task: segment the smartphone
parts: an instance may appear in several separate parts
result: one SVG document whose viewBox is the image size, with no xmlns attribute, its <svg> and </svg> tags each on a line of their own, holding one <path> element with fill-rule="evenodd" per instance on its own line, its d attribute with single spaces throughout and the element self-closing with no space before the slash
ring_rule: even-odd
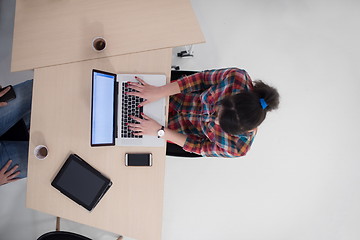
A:
<svg viewBox="0 0 360 240">
<path fill-rule="evenodd" d="M 10 89 L 6 94 L 1 97 L 0 98 L 0 102 L 8 102 L 16 98 L 16 95 L 14 90 L 12 86 L 10 85 L 6 87 L 0 89 L 0 92 L 4 90 L 8 87 L 10 87 Z"/>
<path fill-rule="evenodd" d="M 146 166 L 148 167 L 152 166 L 152 154 L 150 153 L 126 153 L 125 158 L 125 165 L 128 166 Z"/>
</svg>

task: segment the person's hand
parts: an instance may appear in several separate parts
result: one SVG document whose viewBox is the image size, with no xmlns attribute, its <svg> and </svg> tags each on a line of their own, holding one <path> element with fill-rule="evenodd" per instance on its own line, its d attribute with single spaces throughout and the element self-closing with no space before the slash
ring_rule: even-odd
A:
<svg viewBox="0 0 360 240">
<path fill-rule="evenodd" d="M 19 179 L 15 178 L 20 174 L 20 171 L 15 172 L 18 167 L 18 165 L 15 166 L 9 170 L 7 169 L 10 167 L 12 160 L 9 160 L 6 164 L 0 171 L 0 185 L 1 185 L 19 180 Z"/>
<path fill-rule="evenodd" d="M 139 104 L 139 106 L 142 106 L 148 103 L 153 102 L 163 97 L 161 89 L 161 87 L 154 86 L 146 83 L 145 81 L 138 77 L 134 77 L 139 81 L 139 83 L 133 82 L 128 82 L 127 85 L 128 87 L 137 91 L 139 92 L 127 92 L 126 94 L 140 97 L 146 100 Z"/>
<path fill-rule="evenodd" d="M 154 120 L 142 113 L 143 119 L 134 116 L 130 116 L 130 117 L 140 123 L 129 123 L 128 126 L 130 130 L 132 130 L 134 135 L 148 135 L 157 136 L 157 133 L 158 131 L 161 127 L 161 125 Z"/>
<path fill-rule="evenodd" d="M 6 88 L 0 91 L 0 97 L 4 96 L 11 88 L 9 87 Z M 0 102 L 0 107 L 6 106 L 7 104 L 7 102 Z M 0 88 L 1 90 L 1 85 Z"/>
</svg>

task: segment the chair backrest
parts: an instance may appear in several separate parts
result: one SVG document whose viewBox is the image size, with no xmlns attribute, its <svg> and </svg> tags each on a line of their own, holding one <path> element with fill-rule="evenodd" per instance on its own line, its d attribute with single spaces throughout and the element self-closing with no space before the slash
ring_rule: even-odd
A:
<svg viewBox="0 0 360 240">
<path fill-rule="evenodd" d="M 175 70 L 171 71 L 171 81 L 174 81 L 182 77 L 190 75 L 197 73 L 197 71 L 191 71 L 177 70 L 173 71 Z"/>
<path fill-rule="evenodd" d="M 19 121 L 5 133 L 1 136 L 0 137 L 0 141 L 29 141 L 29 134 L 25 123 L 22 119 Z"/>
<path fill-rule="evenodd" d="M 38 240 L 91 240 L 91 239 L 81 235 L 74 233 L 63 231 L 52 231 L 54 232 L 49 232 L 44 234 L 37 239 Z"/>
</svg>

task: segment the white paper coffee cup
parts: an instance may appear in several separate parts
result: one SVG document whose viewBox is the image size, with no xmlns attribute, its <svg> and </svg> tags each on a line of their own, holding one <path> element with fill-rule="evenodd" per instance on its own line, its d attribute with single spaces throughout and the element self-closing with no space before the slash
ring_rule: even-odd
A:
<svg viewBox="0 0 360 240">
<path fill-rule="evenodd" d="M 35 147 L 34 152 L 35 157 L 40 160 L 44 160 L 48 155 L 48 148 L 44 145 L 39 145 Z"/>
<path fill-rule="evenodd" d="M 102 37 L 95 37 L 92 42 L 92 46 L 94 50 L 98 52 L 103 51 L 106 47 L 106 40 Z"/>
</svg>

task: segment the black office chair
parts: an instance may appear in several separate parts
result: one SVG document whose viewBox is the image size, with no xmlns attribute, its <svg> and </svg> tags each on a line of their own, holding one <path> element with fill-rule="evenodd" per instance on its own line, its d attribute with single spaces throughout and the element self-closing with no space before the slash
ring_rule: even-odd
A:
<svg viewBox="0 0 360 240">
<path fill-rule="evenodd" d="M 81 235 L 74 233 L 63 231 L 52 231 L 54 232 L 49 232 L 44 234 L 37 239 L 38 240 L 91 240 L 91 239 Z"/>
<path fill-rule="evenodd" d="M 167 156 L 184 157 L 201 157 L 203 156 L 193 153 L 187 152 L 184 150 L 179 146 L 178 145 L 173 143 L 167 142 L 166 153 Z M 172 70 L 171 73 L 171 82 L 175 81 L 180 78 L 197 73 L 197 71 L 192 71 L 176 70 Z"/>
<path fill-rule="evenodd" d="M 0 137 L 0 141 L 29 141 L 29 135 L 28 130 L 24 121 L 22 119 L 19 121 L 5 133 L 1 136 Z"/>
<path fill-rule="evenodd" d="M 197 73 L 198 73 L 198 71 L 176 70 L 172 70 L 171 73 L 171 81 L 173 81 L 185 76 L 191 75 Z"/>
<path fill-rule="evenodd" d="M 44 234 L 40 236 L 37 240 L 93 240 L 89 238 L 75 233 L 64 231 L 60 231 L 60 222 L 61 218 L 60 217 L 56 217 L 56 231 L 49 232 Z M 121 240 L 124 238 L 120 235 L 117 239 L 117 240 Z"/>
</svg>

